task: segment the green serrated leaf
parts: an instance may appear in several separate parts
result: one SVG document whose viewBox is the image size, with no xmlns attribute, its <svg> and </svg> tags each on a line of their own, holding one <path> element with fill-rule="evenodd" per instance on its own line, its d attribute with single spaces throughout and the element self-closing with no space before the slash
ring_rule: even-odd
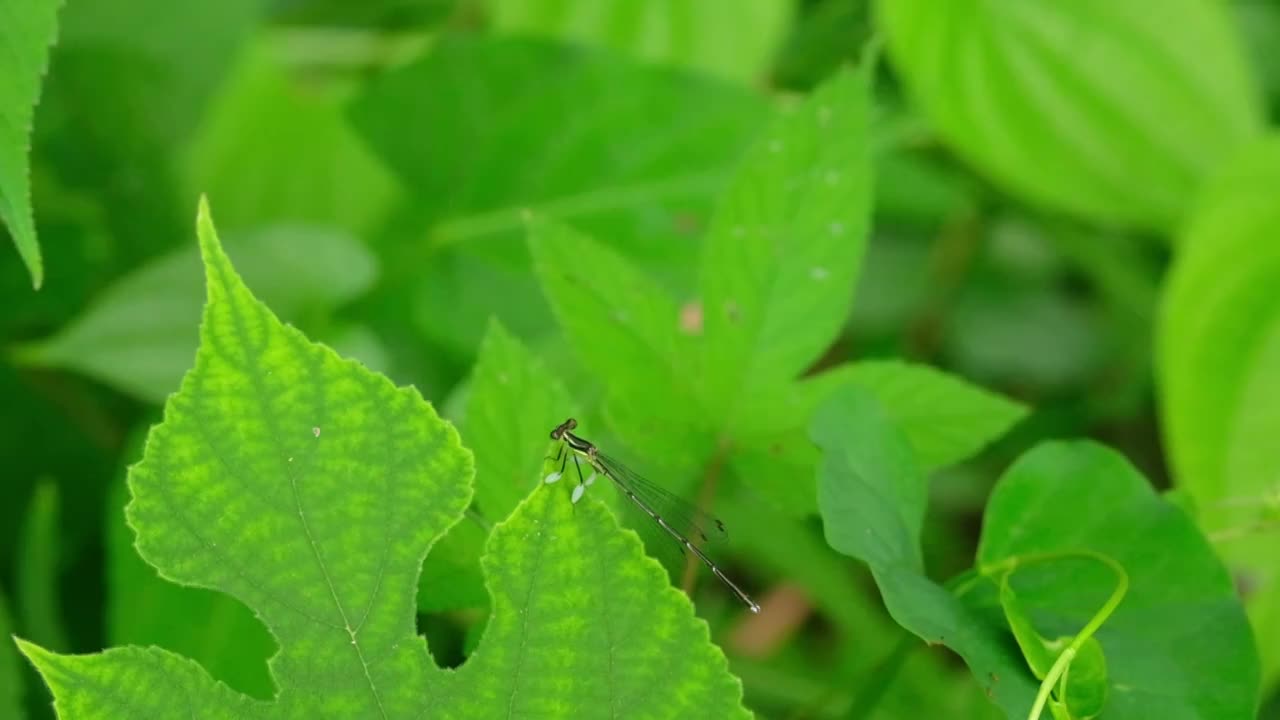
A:
<svg viewBox="0 0 1280 720">
<path fill-rule="evenodd" d="M 1177 0 L 1161 4 L 1161 22 L 1152 22 L 1145 0 L 1093 0 L 1065 3 L 1043 2 L 997 3 L 939 1 L 879 2 L 877 15 L 892 57 L 913 96 L 950 144 L 996 181 L 1032 202 L 1102 221 L 1166 230 L 1176 225 L 1202 179 L 1228 153 L 1257 133 L 1261 124 L 1257 98 L 1223 4 L 1201 0 Z"/>
<path fill-rule="evenodd" d="M 505 519 L 537 483 L 537 469 L 542 466 L 549 430 L 571 413 L 573 402 L 557 378 L 495 319 L 490 322 L 467 391 L 463 438 L 476 455 L 476 508 L 491 521 Z M 488 601 L 480 571 L 479 560 L 487 534 L 476 517 L 455 526 L 428 557 L 424 568 L 418 608 L 424 612 L 486 606 Z"/>
<path fill-rule="evenodd" d="M 586 236 L 563 226 L 536 219 L 530 221 L 529 242 L 539 280 L 565 335 L 583 365 L 608 383 L 605 402 L 614 412 L 614 428 L 627 442 L 640 447 L 659 447 L 645 442 L 661 442 L 658 435 L 686 448 L 666 445 L 663 456 L 671 462 L 688 451 L 685 438 L 673 430 L 693 432 L 699 417 L 691 365 L 693 338 L 680 330 L 680 313 L 665 292 L 621 257 Z"/>
<path fill-rule="evenodd" d="M 409 717 L 423 711 L 432 664 L 414 628 L 414 591 L 427 548 L 459 518 L 470 499 L 471 460 L 454 433 L 412 389 L 400 389 L 282 324 L 247 289 L 224 254 L 203 204 L 197 226 L 207 273 L 208 297 L 195 366 L 166 405 L 164 422 L 152 429 L 142 461 L 129 474 L 133 499 L 126 511 L 141 555 L 171 581 L 225 591 L 255 610 L 281 645 L 269 664 L 280 690 L 265 716 Z M 62 717 L 173 717 L 184 713 L 222 718 L 246 712 L 254 703 L 215 684 L 196 664 L 161 650 L 116 649 L 97 656 L 61 656 L 23 646 L 53 688 Z"/>
<path fill-rule="evenodd" d="M 732 425 L 739 415 L 754 416 L 750 400 L 756 392 L 795 378 L 827 347 L 847 317 L 865 243 L 871 199 L 868 69 L 842 73 L 821 87 L 801 105 L 783 113 L 755 144 L 718 206 L 704 249 L 700 279 L 705 330 L 703 394 L 707 407 Z"/>
<path fill-rule="evenodd" d="M 254 702 L 213 681 L 197 663 L 158 648 L 117 647 L 92 655 L 60 655 L 18 638 L 18 647 L 44 679 L 55 699 L 54 708 L 60 720 L 107 720 L 124 717 L 183 718 L 190 720 L 214 720 L 231 717 L 255 717 L 259 714 Z"/>
<path fill-rule="evenodd" d="M 569 483 L 539 487 L 491 536 L 483 562 L 494 605 L 482 640 L 470 659 L 456 672 L 436 669 L 414 627 L 414 595 L 423 558 L 431 544 L 461 517 L 471 498 L 471 461 L 456 435 L 412 389 L 401 389 L 280 323 L 244 286 L 219 244 L 203 203 L 198 224 L 209 292 L 195 367 L 166 405 L 164 421 L 150 432 L 143 459 L 129 474 L 133 500 L 126 510 L 141 555 L 169 580 L 227 592 L 255 610 L 281 648 L 269 663 L 278 691 L 271 702 L 253 700 L 215 682 L 198 664 L 159 648 L 114 648 L 96 655 L 62 656 L 24 641 L 19 646 L 47 680 L 62 718 L 382 717 L 386 718 L 511 716 L 557 708 L 576 717 L 744 716 L 740 687 L 688 602 L 594 498 L 575 505 L 567 496 Z"/>
<path fill-rule="evenodd" d="M 476 503 L 481 512 L 491 520 L 502 520 L 537 484 L 537 469 L 542 466 L 549 431 L 573 413 L 573 403 L 568 392 L 553 374 L 495 319 L 487 330 L 471 380 L 463 436 L 476 455 Z"/>
<path fill-rule="evenodd" d="M 78 370 L 142 399 L 158 403 L 175 390 L 194 353 L 197 339 L 194 329 L 200 314 L 199 258 L 193 250 L 182 250 L 150 263 L 116 282 L 82 315 L 51 338 L 18 348 L 18 358 L 25 363 Z M 264 294 L 279 314 L 290 319 L 334 307 L 360 294 L 372 284 L 377 272 L 374 260 L 362 246 L 343 234 L 327 230 L 281 226 L 249 234 L 231 248 L 248 279 L 266 290 Z"/>
<path fill-rule="evenodd" d="M 59 0 L 38 0 L 30 2 L 6 3 L 0 7 L 0 136 L 0 221 L 6 226 L 29 273 L 34 287 L 39 290 L 43 281 L 43 266 L 31 205 L 29 150 L 33 119 L 49 57 L 49 48 L 56 40 Z"/>
<path fill-rule="evenodd" d="M 758 81 L 777 50 L 789 18 L 792 5 L 784 0 L 755 0 L 747 4 L 730 0 L 703 0 L 693 3 L 682 0 L 619 0 L 603 6 L 590 0 L 499 0 L 491 5 L 495 25 L 500 31 L 541 35 L 579 43 L 595 44 L 622 51 L 648 61 L 682 66 L 746 83 Z M 733 33 L 724 32 L 731 25 Z"/>
<path fill-rule="evenodd" d="M 49 479 L 37 483 L 24 521 L 19 556 L 17 593 L 15 597 L 17 616 L 25 636 L 51 649 L 65 651 L 68 647 L 65 624 L 60 614 L 62 606 L 59 585 L 61 554 L 58 486 Z"/>
<path fill-rule="evenodd" d="M 840 383 L 852 383 L 870 390 L 892 420 L 909 438 L 917 461 L 927 470 L 934 470 L 957 462 L 972 455 L 985 445 L 1005 433 L 1027 414 L 1025 406 L 929 366 L 893 361 L 863 361 L 836 368 L 805 383 L 815 383 L 815 389 Z"/>
<path fill-rule="evenodd" d="M 665 569 L 644 555 L 638 536 L 622 529 L 603 504 L 590 497 L 575 505 L 569 500 L 569 482 L 541 486 L 490 536 L 483 562 L 493 600 L 493 612 L 479 646 L 461 669 L 440 679 L 433 718 L 542 717 L 609 718 L 750 717 L 741 705 L 741 683 L 729 673 L 724 655 L 710 642 L 706 624 L 695 617 L 688 598 L 670 585 Z"/>
<path fill-rule="evenodd" d="M 179 586 L 160 578 L 155 569 L 140 558 L 134 546 L 135 534 L 126 523 L 123 510 L 129 498 L 123 467 L 109 494 L 106 519 L 107 583 L 106 633 L 108 645 L 157 646 L 196 661 L 215 678 L 239 692 L 261 699 L 269 699 L 276 690 L 267 672 L 267 660 L 278 649 L 267 630 L 248 608 L 227 595 L 200 588 Z M 141 454 L 143 437 L 140 433 L 128 443 L 133 450 L 125 455 L 134 458 Z"/>
<path fill-rule="evenodd" d="M 1119 562 L 1129 577 L 1129 592 L 1095 635 L 1103 648 L 1108 682 L 1106 716 L 1140 719 L 1253 717 L 1256 712 L 1259 676 L 1257 651 L 1228 572 L 1186 515 L 1157 496 L 1146 480 L 1117 453 L 1092 443 L 1046 443 L 1026 454 L 997 482 L 987 509 L 977 559 L 980 568 L 1029 554 L 1095 552 Z M 1018 571 L 1018 597 L 1037 628 L 1050 637 L 1076 633 L 1101 606 L 1116 584 L 1114 575 L 1095 560 L 1067 558 L 1043 561 Z"/>
<path fill-rule="evenodd" d="M 906 433 L 917 460 L 926 471 L 932 471 L 966 458 L 1005 432 L 1027 413 L 1023 406 L 927 366 L 893 361 L 865 361 L 841 365 L 822 373 L 773 388 L 776 398 L 762 393 L 754 401 L 770 410 L 751 415 L 738 425 L 740 445 L 731 459 L 735 470 L 781 506 L 798 515 L 813 511 L 814 493 L 806 478 L 812 474 L 818 455 L 805 430 L 816 407 L 841 387 L 852 385 L 870 390 L 888 417 Z"/>
<path fill-rule="evenodd" d="M 19 668 L 18 655 L 11 641 L 12 626 L 4 593 L 0 591 L 0 717 L 12 718 L 16 720 L 24 720 L 26 715 L 23 705 L 23 686 Z"/>
<path fill-rule="evenodd" d="M 1274 441 L 1280 432 L 1280 418 L 1275 411 L 1280 398 L 1280 299 L 1275 290 L 1280 280 L 1280 246 L 1275 241 L 1275 228 L 1280 226 L 1280 213 L 1273 190 L 1280 184 L 1280 137 L 1274 134 L 1243 151 L 1209 186 L 1183 232 L 1180 250 L 1164 290 L 1157 340 L 1157 355 L 1165 436 L 1178 486 L 1193 499 L 1201 527 L 1222 541 L 1218 550 L 1255 585 L 1248 597 L 1250 615 L 1259 638 L 1280 635 L 1280 554 L 1275 553 L 1274 522 L 1266 517 L 1268 498 L 1280 498 L 1280 445 Z M 1280 677 L 1280 643 L 1260 643 L 1266 684 Z"/>
</svg>

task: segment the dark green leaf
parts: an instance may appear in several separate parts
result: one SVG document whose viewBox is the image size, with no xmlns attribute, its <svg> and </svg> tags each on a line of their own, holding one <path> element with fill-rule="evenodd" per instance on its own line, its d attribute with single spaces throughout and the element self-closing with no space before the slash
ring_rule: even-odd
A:
<svg viewBox="0 0 1280 720">
<path fill-rule="evenodd" d="M 1141 477 L 1115 454 L 1090 444 L 1051 444 L 1027 454 L 999 481 L 986 515 L 977 565 L 979 570 L 1031 554 L 1062 553 L 1067 557 L 1042 561 L 1017 573 L 1020 606 L 1036 630 L 1053 637 L 1079 632 L 1115 589 L 1116 577 L 1094 559 L 1072 559 L 1070 553 L 1095 552 L 1118 561 L 1129 574 L 1131 591 L 1096 636 L 1105 652 L 1110 699 L 1106 709 L 1118 717 L 1247 717 L 1256 701 L 1258 671 L 1247 625 L 1226 573 L 1185 515 L 1159 499 Z M 868 562 L 894 619 L 927 641 L 944 643 L 961 654 L 980 683 L 992 678 L 991 695 L 1010 717 L 1025 717 L 1035 688 L 1024 660 L 1010 653 L 1004 624 L 988 610 L 993 600 L 987 581 L 975 577 L 951 594 L 920 574 L 917 519 L 924 509 L 923 477 L 913 464 L 906 438 L 888 423 L 867 393 L 852 388 L 836 394 L 817 414 L 812 433 L 824 450 L 819 497 L 829 542 L 838 550 Z M 1182 678 L 1176 688 L 1169 685 L 1168 677 Z M 1083 669 L 1096 674 L 1096 664 Z M 1033 662 L 1043 668 L 1043 656 Z"/>
<path fill-rule="evenodd" d="M 1108 694 L 1105 715 L 1124 718 L 1252 718 L 1256 710 L 1259 675 L 1257 655 L 1247 622 L 1228 573 L 1186 515 L 1157 496 L 1145 479 L 1119 455 L 1098 445 L 1082 443 L 1047 443 L 1026 454 L 999 480 L 988 505 L 977 559 L 980 570 L 1006 559 L 1037 554 L 1095 552 L 1119 562 L 1129 577 L 1129 591 L 1115 611 L 1095 634 L 1106 656 Z M 1096 613 L 1116 585 L 1115 576 L 1096 560 L 1066 558 L 1039 562 L 1017 572 L 1018 596 L 1037 629 L 1049 637 L 1074 634 Z"/>
<path fill-rule="evenodd" d="M 435 339 L 468 354 L 474 350 L 490 315 L 497 314 L 519 337 L 545 332 L 550 321 L 544 301 L 528 278 L 529 255 L 520 239 L 526 210 L 586 229 L 676 285 L 690 286 L 696 245 L 689 241 L 704 227 L 712 204 L 744 146 L 768 114 L 762 99 L 746 90 L 685 73 L 645 66 L 610 54 L 528 39 L 445 36 L 425 58 L 376 80 L 352 105 L 351 114 L 358 130 L 412 193 L 419 229 L 407 230 L 401 248 L 410 258 L 396 263 L 428 277 L 422 282 L 417 311 L 419 326 Z M 497 286 L 505 290 L 497 294 L 479 289 Z"/>
</svg>

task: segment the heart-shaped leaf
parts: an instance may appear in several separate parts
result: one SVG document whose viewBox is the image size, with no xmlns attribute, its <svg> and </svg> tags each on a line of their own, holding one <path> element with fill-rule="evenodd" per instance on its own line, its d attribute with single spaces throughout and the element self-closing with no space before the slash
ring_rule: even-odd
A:
<svg viewBox="0 0 1280 720">
<path fill-rule="evenodd" d="M 1075 636 L 1099 611 L 1116 589 L 1116 578 L 1107 565 L 1080 555 L 1104 556 L 1124 569 L 1130 588 L 1117 610 L 1105 618 L 1096 636 L 1106 657 L 1108 699 L 1104 712 L 1127 718 L 1193 718 L 1248 717 L 1255 708 L 1258 684 L 1257 661 L 1247 623 L 1226 571 L 1186 515 L 1157 496 L 1142 477 L 1113 452 L 1089 443 L 1049 443 L 1027 453 L 999 480 L 988 506 L 976 565 L 979 572 L 1050 555 L 1015 574 L 1021 615 L 1045 637 Z M 828 541 L 835 549 L 868 562 L 890 612 L 899 623 L 928 642 L 946 644 L 961 655 L 992 698 L 1012 719 L 1025 717 L 1036 691 L 1030 666 L 1044 667 L 1045 655 L 1026 660 L 1011 647 L 1008 628 L 998 608 L 997 585 L 977 574 L 946 589 L 924 576 L 918 545 L 926 495 L 925 480 L 907 439 L 866 391 L 851 386 L 838 392 L 818 410 L 811 432 L 824 453 L 819 476 L 819 500 Z M 1094 674 L 1101 668 L 1090 659 L 1081 669 Z M 1171 687 L 1168 677 L 1181 678 Z"/>
</svg>

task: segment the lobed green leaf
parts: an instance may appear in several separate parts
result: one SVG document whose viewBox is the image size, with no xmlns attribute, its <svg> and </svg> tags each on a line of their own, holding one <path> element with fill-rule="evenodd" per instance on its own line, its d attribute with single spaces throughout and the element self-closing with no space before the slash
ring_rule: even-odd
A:
<svg viewBox="0 0 1280 720">
<path fill-rule="evenodd" d="M 159 577 L 155 569 L 140 558 L 134 546 L 134 533 L 128 525 L 122 510 L 129 499 L 123 470 L 110 490 L 106 522 L 107 586 L 106 636 L 108 645 L 156 646 L 197 662 L 217 680 L 237 691 L 259 699 L 269 699 L 276 689 L 268 673 L 267 660 L 278 648 L 267 630 L 248 608 L 228 595 L 200 588 L 179 586 Z M 140 453 L 142 443 L 139 435 L 135 446 Z"/>
<path fill-rule="evenodd" d="M 479 645 L 461 669 L 445 676 L 433 689 L 432 717 L 451 718 L 528 717 L 621 718 L 750 717 L 741 705 L 742 684 L 730 674 L 723 653 L 710 643 L 707 625 L 695 616 L 688 598 L 672 586 L 664 569 L 645 555 L 637 535 L 621 529 L 605 506 L 590 496 L 576 505 L 569 500 L 569 481 L 539 487 L 490 537 L 483 560 L 494 611 Z"/>
<path fill-rule="evenodd" d="M 412 389 L 401 389 L 285 326 L 248 291 L 219 244 L 204 206 L 197 225 L 207 273 L 208 296 L 195 367 L 166 404 L 164 421 L 150 433 L 142 461 L 129 472 L 132 501 L 126 511 L 141 555 L 169 580 L 227 592 L 255 610 L 281 646 L 269 665 L 280 690 L 265 714 L 289 717 L 406 717 L 422 712 L 431 663 L 416 630 L 414 592 L 427 548 L 459 518 L 470 499 L 471 460 L 454 433 Z M 47 677 L 64 717 L 171 716 L 193 706 L 210 717 L 227 717 L 258 706 L 216 684 L 196 664 L 160 650 L 119 649 L 92 656 L 57 656 L 28 645 L 27 653 Z"/>
<path fill-rule="evenodd" d="M 472 375 L 463 430 L 463 438 L 476 454 L 476 505 L 484 515 L 493 520 L 504 519 L 536 485 L 538 468 L 542 466 L 549 432 L 572 413 L 573 403 L 567 390 L 545 365 L 504 328 L 498 320 L 492 320 L 487 331 Z"/>
</svg>

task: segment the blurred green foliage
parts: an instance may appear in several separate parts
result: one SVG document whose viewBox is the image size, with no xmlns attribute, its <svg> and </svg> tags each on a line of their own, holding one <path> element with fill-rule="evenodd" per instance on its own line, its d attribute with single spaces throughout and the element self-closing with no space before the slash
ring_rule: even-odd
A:
<svg viewBox="0 0 1280 720">
<path fill-rule="evenodd" d="M 1126 566 L 1130 593 L 1096 635 L 1106 661 L 1079 666 L 1108 684 L 1102 717 L 1280 717 L 1280 293 L 1280 144 L 1280 6 L 1270 0 L 1171 0 L 1156 14 L 1144 0 L 990 3 L 967 0 L 617 0 L 291 0 L 215 2 L 0 0 L 0 237 L 0 461 L 0 628 L 56 652 L 89 653 L 120 645 L 154 645 L 192 659 L 235 691 L 266 700 L 277 689 L 265 662 L 281 645 L 238 599 L 165 581 L 135 551 L 122 480 L 195 357 L 204 290 L 192 219 L 206 194 L 232 262 L 256 297 L 309 338 L 421 392 L 475 453 L 474 508 L 428 554 L 417 594 L 418 623 L 436 663 L 456 667 L 482 647 L 493 609 L 486 542 L 518 552 L 493 532 L 534 488 L 548 429 L 572 413 L 589 437 L 725 518 L 733 539 L 716 557 L 764 604 L 764 615 L 749 618 L 707 576 L 691 592 L 750 709 L 763 718 L 1024 717 L 1039 683 L 1008 627 L 1022 617 L 1043 638 L 1072 637 L 1099 607 L 1113 581 L 1095 566 L 1032 567 L 1009 577 L 1020 610 L 1012 616 L 985 575 L 971 596 L 955 588 L 989 564 L 1033 552 L 1101 551 Z M 48 690 L 10 643 L 0 643 L 0 717 L 51 718 Z M 1036 444 L 1060 437 L 1091 438 L 1090 444 Z M 893 542 L 867 545 L 871 527 Z"/>
</svg>

